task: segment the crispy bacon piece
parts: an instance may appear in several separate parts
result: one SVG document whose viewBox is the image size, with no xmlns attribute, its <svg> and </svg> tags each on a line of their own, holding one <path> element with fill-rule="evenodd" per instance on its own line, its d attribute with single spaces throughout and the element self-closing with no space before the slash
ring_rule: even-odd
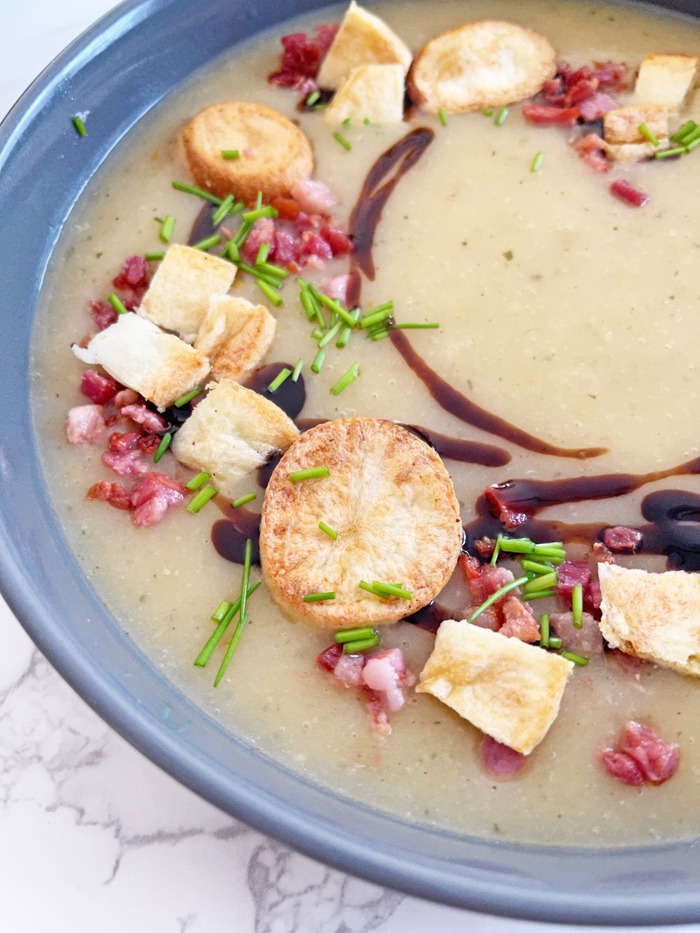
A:
<svg viewBox="0 0 700 933">
<path fill-rule="evenodd" d="M 115 309 L 107 302 L 99 300 L 91 299 L 88 303 L 90 314 L 99 332 L 102 331 L 112 324 L 116 322 L 118 315 Z"/>
<path fill-rule="evenodd" d="M 610 184 L 611 193 L 620 200 L 634 207 L 643 207 L 649 202 L 649 196 L 633 186 L 625 179 L 617 179 Z"/>
<path fill-rule="evenodd" d="M 125 407 L 129 405 L 137 404 L 141 398 L 138 393 L 131 389 L 121 389 L 116 395 L 113 401 L 116 408 L 120 411 Z"/>
<path fill-rule="evenodd" d="M 490 736 L 484 734 L 479 744 L 479 752 L 486 771 L 490 776 L 503 779 L 513 777 L 523 766 L 526 760 L 525 756 L 508 746 L 498 742 Z"/>
<path fill-rule="evenodd" d="M 138 448 L 134 449 L 127 449 L 122 451 L 108 450 L 102 454 L 102 459 L 105 465 L 109 467 L 122 476 L 139 476 L 145 474 L 149 469 L 148 464 L 144 463 L 141 457 L 141 451 Z"/>
<path fill-rule="evenodd" d="M 133 508 L 132 523 L 138 527 L 144 527 L 152 525 L 160 521 L 164 516 L 167 510 L 183 502 L 188 493 L 183 484 L 159 472 L 151 471 L 135 485 L 131 493 L 131 504 Z"/>
<path fill-rule="evenodd" d="M 489 486 L 483 491 L 486 502 L 492 515 L 500 521 L 508 532 L 515 531 L 528 520 L 532 513 L 532 505 L 526 501 L 516 500 L 517 491 L 513 483 L 504 483 Z"/>
<path fill-rule="evenodd" d="M 680 755 L 679 744 L 663 741 L 651 728 L 636 721 L 629 721 L 625 726 L 621 742 L 616 748 L 605 748 L 601 750 L 600 755 L 605 770 L 612 776 L 631 786 L 640 786 L 645 783 L 656 784 L 664 783 L 674 775 L 678 767 Z"/>
<path fill-rule="evenodd" d="M 510 595 L 503 599 L 501 609 L 504 620 L 502 625 L 498 631 L 505 636 L 517 638 L 528 643 L 538 642 L 540 638 L 540 631 L 538 623 L 530 607 L 515 596 Z"/>
<path fill-rule="evenodd" d="M 587 612 L 582 612 L 582 624 L 580 628 L 573 625 L 573 612 L 552 613 L 550 617 L 550 624 L 556 635 L 560 637 L 564 648 L 589 658 L 594 655 L 602 655 L 604 648 L 603 638 L 598 624 L 593 615 Z"/>
<path fill-rule="evenodd" d="M 133 421 L 142 426 L 146 432 L 153 433 L 165 432 L 168 426 L 164 418 L 144 405 L 134 404 L 131 404 L 121 407 L 121 414 L 128 417 Z"/>
<path fill-rule="evenodd" d="M 593 553 L 597 562 L 600 563 L 615 563 L 615 559 L 614 556 L 604 543 L 599 541 L 593 542 Z"/>
<path fill-rule="evenodd" d="M 563 108 L 551 105 L 527 104 L 522 107 L 523 116 L 531 123 L 542 126 L 572 126 L 580 118 L 581 114 L 579 108 L 574 106 Z"/>
<path fill-rule="evenodd" d="M 328 296 L 343 303 L 347 301 L 347 293 L 351 278 L 350 274 L 345 274 L 334 277 L 323 286 L 323 292 Z"/>
<path fill-rule="evenodd" d="M 353 251 L 353 243 L 346 234 L 337 228 L 327 225 L 323 225 L 320 231 L 320 235 L 328 244 L 334 257 L 346 255 Z"/>
<path fill-rule="evenodd" d="M 65 427 L 69 442 L 78 445 L 83 445 L 93 443 L 104 435 L 106 427 L 102 405 L 94 404 L 89 405 L 75 406 L 69 410 Z"/>
<path fill-rule="evenodd" d="M 132 289 L 144 291 L 148 287 L 150 280 L 150 270 L 148 262 L 142 255 L 135 255 L 126 258 L 123 264 L 120 272 L 113 280 L 113 284 L 116 289 Z"/>
<path fill-rule="evenodd" d="M 585 100 L 581 100 L 578 105 L 580 110 L 581 116 L 585 122 L 593 122 L 600 119 L 609 111 L 615 109 L 619 106 L 617 102 L 607 94 L 602 92 L 596 92 Z"/>
<path fill-rule="evenodd" d="M 94 370 L 88 369 L 83 372 L 80 388 L 80 392 L 87 397 L 94 403 L 98 405 L 104 405 L 113 399 L 119 389 L 119 385 L 112 377 L 99 373 Z"/>
<path fill-rule="evenodd" d="M 624 551 L 633 551 L 637 549 L 642 541 L 642 534 L 640 531 L 623 526 L 613 526 L 605 529 L 603 536 L 603 541 L 606 547 L 611 551 L 619 552 Z"/>
<path fill-rule="evenodd" d="M 325 183 L 319 180 L 307 179 L 295 182 L 289 191 L 299 204 L 301 209 L 309 213 L 327 213 L 337 203 L 337 199 Z"/>
<path fill-rule="evenodd" d="M 323 24 L 316 27 L 315 37 L 302 33 L 294 33 L 280 38 L 283 50 L 279 69 L 268 76 L 268 82 L 276 86 L 297 89 L 306 94 L 316 86 L 314 80 L 318 72 L 322 60 L 329 48 L 338 29 L 337 24 Z"/>
<path fill-rule="evenodd" d="M 107 481 L 102 481 L 90 487 L 87 493 L 87 498 L 104 501 L 116 508 L 122 510 L 129 510 L 132 508 L 130 492 L 118 482 L 111 483 Z"/>
<path fill-rule="evenodd" d="M 492 567 L 488 564 L 482 564 L 475 558 L 462 554 L 459 560 L 466 579 L 473 602 L 475 608 L 500 589 L 515 579 L 511 571 L 504 567 L 497 565 Z"/>
<path fill-rule="evenodd" d="M 559 568 L 556 591 L 558 596 L 570 605 L 573 587 L 580 584 L 582 588 L 583 602 L 585 608 L 595 611 L 600 608 L 601 598 L 601 590 L 597 580 L 593 580 L 591 569 L 587 561 L 578 561 L 564 560 Z"/>
<path fill-rule="evenodd" d="M 602 172 L 606 172 L 610 170 L 610 164 L 607 158 L 607 147 L 605 141 L 596 133 L 589 133 L 584 136 L 572 142 L 572 145 L 584 162 L 595 171 Z"/>
</svg>

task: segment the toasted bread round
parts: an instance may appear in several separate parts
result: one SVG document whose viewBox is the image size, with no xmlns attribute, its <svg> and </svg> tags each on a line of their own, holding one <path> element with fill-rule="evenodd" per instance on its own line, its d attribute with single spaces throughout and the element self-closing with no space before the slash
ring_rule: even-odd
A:
<svg viewBox="0 0 700 933">
<path fill-rule="evenodd" d="M 533 96 L 556 71 L 556 52 L 546 38 L 530 30 L 510 23 L 497 21 L 481 21 L 467 24 L 438 36 L 426 44 L 415 57 L 407 79 L 409 97 L 425 110 L 435 113 L 441 108 L 450 113 L 476 111 L 488 106 L 503 106 Z"/>
<path fill-rule="evenodd" d="M 262 191 L 265 200 L 288 194 L 292 185 L 309 177 L 313 169 L 313 154 L 307 138 L 295 124 L 275 110 L 260 104 L 241 102 L 224 102 L 207 107 L 191 119 L 184 129 L 183 144 L 190 169 L 198 185 L 222 198 L 230 193 L 249 203 Z M 224 159 L 221 152 L 226 150 L 239 150 L 240 158 Z"/>
<path fill-rule="evenodd" d="M 463 543 L 459 507 L 449 474 L 435 451 L 414 434 L 390 421 L 366 418 L 332 420 L 309 430 L 294 442 L 278 464 L 267 488 L 262 512 L 260 550 L 264 579 L 275 601 L 288 618 L 334 629 L 395 622 L 429 603 L 444 588 L 454 569 Z M 400 584 L 413 598 L 382 598 L 359 588 L 360 581 Z M 326 464 L 330 471 L 329 477 L 291 482 L 289 473 Z M 336 598 L 317 602 L 303 602 L 306 595 L 333 591 Z M 335 541 L 318 526 L 321 521 L 338 533 Z"/>
</svg>

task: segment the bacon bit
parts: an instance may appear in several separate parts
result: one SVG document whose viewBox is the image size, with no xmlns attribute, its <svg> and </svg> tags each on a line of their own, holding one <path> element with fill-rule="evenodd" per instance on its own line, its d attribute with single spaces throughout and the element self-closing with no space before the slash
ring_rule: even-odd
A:
<svg viewBox="0 0 700 933">
<path fill-rule="evenodd" d="M 629 679 L 634 679 L 641 690 L 645 689 L 641 686 L 640 679 L 640 674 L 642 670 L 648 663 L 635 656 L 627 654 L 618 649 L 607 648 L 606 657 L 611 657 L 617 664 L 623 674 Z"/>
<path fill-rule="evenodd" d="M 601 750 L 600 756 L 606 771 L 612 776 L 631 786 L 640 786 L 645 783 L 660 784 L 671 778 L 678 768 L 680 753 L 679 744 L 664 741 L 649 727 L 634 721 L 629 721 L 625 727 L 622 739 L 617 748 L 605 748 Z"/>
<path fill-rule="evenodd" d="M 588 657 L 602 654 L 604 650 L 603 638 L 598 624 L 593 615 L 587 612 L 582 612 L 582 624 L 580 628 L 573 625 L 573 613 L 569 612 L 553 613 L 550 617 L 550 624 L 556 635 L 561 637 L 564 648 Z"/>
<path fill-rule="evenodd" d="M 323 287 L 323 292 L 328 296 L 344 304 L 346 302 L 348 289 L 351 279 L 350 274 L 343 274 L 335 277 L 329 280 Z"/>
<path fill-rule="evenodd" d="M 303 209 L 309 213 L 327 213 L 337 203 L 337 199 L 325 183 L 319 180 L 308 179 L 295 182 L 290 189 L 290 193 Z"/>
<path fill-rule="evenodd" d="M 480 557 L 487 560 L 492 556 L 496 541 L 497 540 L 487 537 L 474 541 L 474 547 Z"/>
<path fill-rule="evenodd" d="M 104 464 L 112 469 L 121 476 L 137 476 L 142 475 L 148 471 L 148 465 L 141 460 L 141 451 L 137 449 L 131 449 L 120 452 L 110 450 L 106 451 L 102 454 L 102 459 Z"/>
<path fill-rule="evenodd" d="M 615 526 L 604 529 L 603 540 L 606 547 L 611 551 L 633 551 L 637 549 L 642 541 L 642 534 L 640 531 L 623 526 Z"/>
<path fill-rule="evenodd" d="M 504 621 L 498 632 L 507 637 L 514 637 L 524 642 L 530 643 L 539 642 L 540 638 L 540 630 L 531 608 L 515 596 L 509 595 L 502 602 L 501 610 Z"/>
<path fill-rule="evenodd" d="M 559 567 L 558 577 L 556 590 L 559 597 L 570 605 L 573 586 L 580 584 L 583 592 L 583 603 L 585 608 L 595 614 L 600 607 L 602 596 L 600 586 L 597 580 L 592 579 L 592 571 L 587 561 L 575 561 L 565 560 Z"/>
<path fill-rule="evenodd" d="M 164 516 L 167 510 L 183 502 L 188 493 L 184 485 L 159 472 L 151 471 L 134 486 L 131 495 L 131 503 L 134 510 L 132 517 L 133 524 L 138 527 L 147 527 L 160 521 Z"/>
<path fill-rule="evenodd" d="M 527 521 L 531 514 L 531 508 L 528 512 L 528 503 L 516 500 L 509 502 L 509 492 L 513 487 L 508 482 L 487 487 L 483 493 L 490 512 L 495 517 L 502 523 L 507 531 L 511 532 L 516 530 Z"/>
<path fill-rule="evenodd" d="M 508 746 L 498 742 L 490 736 L 484 734 L 479 743 L 479 753 L 486 770 L 490 776 L 503 779 L 511 778 L 522 768 L 526 761 L 525 756 Z"/>
<path fill-rule="evenodd" d="M 571 126 L 580 118 L 581 114 L 578 107 L 561 108 L 556 106 L 532 104 L 523 105 L 522 111 L 524 116 L 530 123 L 543 126 Z"/>
<path fill-rule="evenodd" d="M 345 654 L 341 652 L 333 670 L 334 676 L 343 683 L 346 688 L 357 688 L 362 686 L 363 682 L 363 669 L 365 662 L 364 656 L 360 654 Z"/>
<path fill-rule="evenodd" d="M 607 143 L 596 133 L 589 133 L 584 136 L 572 142 L 572 145 L 584 162 L 595 171 L 602 172 L 608 172 L 610 169 L 610 164 L 607 158 Z"/>
<path fill-rule="evenodd" d="M 108 442 L 108 446 L 109 450 L 119 454 L 134 449 L 142 435 L 138 432 L 129 432 L 125 433 L 115 432 L 110 435 Z"/>
<path fill-rule="evenodd" d="M 499 565 L 492 567 L 487 564 L 482 564 L 475 558 L 462 554 L 459 559 L 475 606 L 479 605 L 504 586 L 513 581 L 514 577 L 510 570 Z"/>
<path fill-rule="evenodd" d="M 307 94 L 316 86 L 313 80 L 317 75 L 320 65 L 334 38 L 338 28 L 337 24 L 323 24 L 316 27 L 315 37 L 302 33 L 294 33 L 280 38 L 283 50 L 279 69 L 268 76 L 268 81 L 275 86 L 298 89 Z"/>
<path fill-rule="evenodd" d="M 129 418 L 133 421 L 142 426 L 146 432 L 153 433 L 166 432 L 168 425 L 163 417 L 149 409 L 145 405 L 131 404 L 121 407 L 121 414 Z"/>
<path fill-rule="evenodd" d="M 102 405 L 92 404 L 74 407 L 69 410 L 65 427 L 69 442 L 78 445 L 83 445 L 92 443 L 102 437 L 106 430 L 106 426 Z"/>
<path fill-rule="evenodd" d="M 121 510 L 129 510 L 132 508 L 131 501 L 131 496 L 128 490 L 123 487 L 120 483 L 114 482 L 102 481 L 90 487 L 86 495 L 88 499 L 102 500 L 114 507 Z"/>
<path fill-rule="evenodd" d="M 161 435 L 153 433 L 147 433 L 139 437 L 138 444 L 139 450 L 146 456 L 152 457 L 158 449 L 162 440 Z"/>
<path fill-rule="evenodd" d="M 99 332 L 102 331 L 112 324 L 116 322 L 118 315 L 115 309 L 108 302 L 92 299 L 88 302 L 90 314 Z"/>
<path fill-rule="evenodd" d="M 279 218 L 292 221 L 297 218 L 301 210 L 300 204 L 292 198 L 280 196 L 272 199 L 270 203 L 277 211 Z"/>
<path fill-rule="evenodd" d="M 94 403 L 98 405 L 104 405 L 111 401 L 119 390 L 119 385 L 112 377 L 101 374 L 93 370 L 89 369 L 83 372 L 80 388 L 80 392 L 87 397 Z"/>
<path fill-rule="evenodd" d="M 578 105 L 583 119 L 587 122 L 593 122 L 600 119 L 609 111 L 615 109 L 620 105 L 611 97 L 605 93 L 597 92 L 587 99 L 581 101 Z"/>
<path fill-rule="evenodd" d="M 128 257 L 124 262 L 120 274 L 113 279 L 113 284 L 116 289 L 131 289 L 144 291 L 148 288 L 150 280 L 150 269 L 147 261 L 141 254 Z"/>
<path fill-rule="evenodd" d="M 342 645 L 334 643 L 319 654 L 316 659 L 316 663 L 324 670 L 329 672 L 333 672 L 339 659 L 343 654 L 343 650 Z"/>
<path fill-rule="evenodd" d="M 649 196 L 638 189 L 634 188 L 626 179 L 617 179 L 611 183 L 610 188 L 611 193 L 619 199 L 628 204 L 635 207 L 643 207 L 649 202 Z"/>
<path fill-rule="evenodd" d="M 351 240 L 345 233 L 338 229 L 327 225 L 321 227 L 320 233 L 329 245 L 334 257 L 346 255 L 353 251 L 353 245 Z"/>
<path fill-rule="evenodd" d="M 305 264 L 311 264 L 308 260 L 329 260 L 333 258 L 333 253 L 329 244 L 322 236 L 307 230 L 302 233 L 302 241 L 299 253 L 298 258 L 306 260 Z"/>
<path fill-rule="evenodd" d="M 593 554 L 597 562 L 610 564 L 615 563 L 615 559 L 613 555 L 603 542 L 597 541 L 593 543 Z"/>
<path fill-rule="evenodd" d="M 604 63 L 598 62 L 594 62 L 594 73 L 597 78 L 601 88 L 606 88 L 618 91 L 623 91 L 628 89 L 628 83 L 627 79 L 628 67 L 625 63 L 616 63 L 608 61 Z"/>
</svg>

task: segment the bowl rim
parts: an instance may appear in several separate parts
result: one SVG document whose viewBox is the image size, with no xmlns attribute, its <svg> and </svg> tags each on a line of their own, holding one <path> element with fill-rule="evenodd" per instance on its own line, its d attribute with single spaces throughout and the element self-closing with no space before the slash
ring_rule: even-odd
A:
<svg viewBox="0 0 700 933">
<path fill-rule="evenodd" d="M 0 370 L 0 390 L 16 407 L 0 437 L 0 526 L 6 546 L 0 555 L 0 589 L 28 634 L 60 674 L 105 721 L 147 757 L 196 793 L 257 829 L 339 869 L 411 894 L 459 907 L 533 920 L 575 923 L 642 924 L 691 922 L 700 919 L 700 889 L 695 878 L 685 874 L 693 842 L 609 850 L 569 847 L 527 846 L 466 837 L 409 825 L 312 784 L 235 739 L 213 720 L 188 728 L 204 715 L 132 646 L 88 585 L 75 557 L 67 549 L 58 520 L 52 512 L 31 429 L 29 356 L 32 322 L 25 321 L 9 334 L 18 359 Z M 0 125 L 0 203 L 7 203 L 31 170 L 26 152 L 47 120 L 61 126 L 104 62 L 143 52 L 145 31 L 157 19 L 182 35 L 189 0 L 126 0 L 95 23 L 56 57 L 27 89 Z M 168 91 L 164 76 L 114 125 L 95 119 L 97 144 L 85 168 L 76 163 L 76 141 L 64 134 L 58 146 L 71 172 L 71 185 L 55 197 L 56 219 L 67 217 L 88 179 L 136 121 Z M 200 0 L 207 24 L 205 36 L 182 69 L 201 66 L 236 42 L 215 35 L 225 17 L 245 8 L 245 0 Z M 46 234 L 30 291 L 29 318 L 33 318 L 36 302 L 61 225 Z M 242 38 L 283 19 L 274 0 L 262 0 Z M 553 886 L 530 869 L 529 861 L 554 871 L 565 852 L 573 883 Z M 99 634 L 91 655 L 70 617 L 83 610 Z M 143 700 L 153 695 L 169 697 L 174 714 L 166 724 Z M 230 763 L 215 756 L 216 740 L 230 745 L 239 780 L 231 780 Z M 573 884 L 578 872 L 596 860 L 599 883 Z M 18 484 L 32 507 L 24 516 L 13 499 Z M 1 236 L 7 246 L 19 231 L 13 214 Z M 98 652 L 117 651 L 123 667 L 115 671 Z M 0 283 L 14 284 L 7 261 L 0 259 Z M 324 8 L 313 0 L 297 0 L 297 13 Z M 660 874 L 645 867 L 662 854 L 665 867 Z M 432 849 L 419 846 L 422 837 L 435 843 Z M 58 606 L 57 615 L 45 613 L 46 604 Z M 680 873 L 683 884 L 673 883 L 669 873 Z M 142 695 L 132 684 L 145 677 Z M 59 582 L 51 575 L 58 570 L 66 577 Z M 612 884 L 606 889 L 599 881 L 607 877 Z M 25 221 L 24 237 L 34 221 Z M 389 832 L 392 841 L 377 843 Z M 446 860 L 434 854 L 444 848 Z"/>
</svg>

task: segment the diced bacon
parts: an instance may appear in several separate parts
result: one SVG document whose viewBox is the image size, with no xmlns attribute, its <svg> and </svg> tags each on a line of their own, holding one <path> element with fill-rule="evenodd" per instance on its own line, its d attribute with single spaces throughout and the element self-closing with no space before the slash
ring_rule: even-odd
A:
<svg viewBox="0 0 700 933">
<path fill-rule="evenodd" d="M 334 643 L 319 654 L 316 659 L 316 663 L 323 669 L 329 672 L 333 672 L 338 661 L 343 654 L 343 650 L 342 645 Z"/>
<path fill-rule="evenodd" d="M 606 87 L 613 90 L 622 91 L 627 89 L 627 80 L 628 66 L 624 63 L 607 62 L 603 63 L 599 62 L 594 62 L 593 72 L 598 81 L 601 88 Z"/>
<path fill-rule="evenodd" d="M 570 601 L 574 586 L 581 585 L 584 592 L 591 579 L 591 570 L 587 561 L 580 561 L 564 560 L 559 567 L 557 583 L 557 594 L 566 601 Z"/>
<path fill-rule="evenodd" d="M 118 315 L 115 309 L 108 302 L 92 299 L 88 302 L 90 314 L 98 330 L 100 331 L 105 329 L 112 324 L 116 322 Z"/>
<path fill-rule="evenodd" d="M 597 562 L 600 563 L 614 563 L 615 561 L 614 555 L 610 551 L 603 542 L 597 541 L 593 543 L 593 553 Z"/>
<path fill-rule="evenodd" d="M 87 499 L 101 500 L 120 510 L 129 510 L 132 508 L 131 501 L 131 496 L 128 490 L 124 488 L 121 484 L 116 482 L 112 483 L 106 481 L 102 481 L 90 487 L 87 493 Z"/>
<path fill-rule="evenodd" d="M 573 147 L 575 148 L 582 160 L 595 171 L 600 172 L 606 172 L 610 170 L 610 163 L 607 157 L 607 146 L 604 140 L 596 133 L 589 133 L 584 136 L 572 142 Z"/>
<path fill-rule="evenodd" d="M 616 648 L 612 649 L 608 648 L 606 655 L 614 660 L 625 677 L 640 684 L 640 673 L 647 663 L 643 660 L 635 656 L 627 654 Z"/>
<path fill-rule="evenodd" d="M 122 452 L 110 451 L 105 451 L 102 456 L 103 463 L 120 475 L 125 476 L 137 476 L 142 475 L 148 471 L 148 465 L 141 460 L 141 451 L 137 449 L 133 449 Z"/>
<path fill-rule="evenodd" d="M 490 736 L 484 735 L 479 744 L 479 752 L 483 763 L 488 774 L 494 777 L 505 779 L 513 776 L 522 768 L 526 761 L 525 756 L 508 746 L 498 742 Z"/>
<path fill-rule="evenodd" d="M 589 77 L 583 77 L 570 86 L 562 102 L 563 108 L 568 108 L 579 105 L 593 97 L 598 92 L 599 82 L 594 76 Z"/>
<path fill-rule="evenodd" d="M 488 486 L 484 491 L 484 495 L 491 514 L 501 522 L 507 531 L 511 532 L 516 530 L 531 517 L 525 509 L 526 505 L 516 501 L 512 504 L 509 500 L 509 491 L 512 485 L 504 482 L 504 484 Z"/>
<path fill-rule="evenodd" d="M 150 278 L 150 270 L 148 261 L 141 254 L 128 257 L 124 262 L 120 274 L 112 280 L 115 288 L 120 289 L 125 289 L 144 290 L 148 287 Z"/>
<path fill-rule="evenodd" d="M 541 95 L 548 104 L 557 106 L 561 106 L 565 96 L 565 84 L 559 74 L 545 83 L 542 88 Z"/>
<path fill-rule="evenodd" d="M 608 112 L 615 109 L 620 105 L 611 97 L 605 93 L 601 92 L 597 92 L 578 104 L 582 118 L 587 122 L 592 122 L 601 119 Z"/>
<path fill-rule="evenodd" d="M 327 213 L 337 203 L 337 199 L 325 183 L 319 180 L 307 179 L 295 182 L 290 189 L 290 193 L 303 209 L 309 213 Z"/>
<path fill-rule="evenodd" d="M 121 411 L 124 407 L 138 403 L 140 398 L 138 393 L 131 389 L 122 389 L 115 395 L 113 402 L 116 408 Z"/>
<path fill-rule="evenodd" d="M 334 257 L 346 255 L 352 252 L 353 248 L 352 242 L 346 234 L 337 228 L 327 225 L 321 227 L 320 233 L 323 238 L 328 244 Z"/>
<path fill-rule="evenodd" d="M 325 261 L 333 258 L 333 253 L 331 248 L 327 241 L 321 236 L 310 231 L 304 231 L 302 234 L 302 240 L 298 256 L 299 259 L 306 260 L 305 264 L 309 265 L 313 264 L 310 260 L 319 259 Z"/>
<path fill-rule="evenodd" d="M 581 115 L 579 108 L 575 107 L 562 108 L 549 105 L 528 104 L 523 106 L 522 111 L 525 118 L 531 123 L 542 126 L 571 126 L 578 120 Z"/>
<path fill-rule="evenodd" d="M 299 215 L 301 208 L 298 202 L 292 198 L 288 197 L 279 196 L 271 199 L 270 203 L 277 211 L 280 219 L 289 220 L 295 220 Z"/>
<path fill-rule="evenodd" d="M 144 527 L 152 525 L 160 521 L 164 516 L 168 509 L 173 507 L 184 501 L 187 494 L 186 488 L 179 482 L 159 472 L 151 471 L 134 486 L 131 495 L 131 503 L 134 509 L 132 517 L 133 524 L 138 527 Z"/>
<path fill-rule="evenodd" d="M 322 24 L 315 28 L 315 37 L 302 33 L 294 33 L 281 38 L 283 52 L 279 69 L 268 76 L 268 80 L 271 84 L 282 87 L 302 89 L 306 79 L 315 79 L 322 60 L 329 48 L 338 29 L 337 25 Z M 315 87 L 313 81 L 311 86 Z"/>
<path fill-rule="evenodd" d="M 138 432 L 125 432 L 127 433 L 116 432 L 112 433 L 108 440 L 108 444 L 109 450 L 117 453 L 121 453 L 132 450 L 137 446 L 138 442 L 142 435 Z"/>
<path fill-rule="evenodd" d="M 297 259 L 301 241 L 299 236 L 295 230 L 275 230 L 274 243 L 274 250 L 270 251 L 277 265 L 286 266 Z"/>
<path fill-rule="evenodd" d="M 636 721 L 629 721 L 625 727 L 622 739 L 617 748 L 606 748 L 601 751 L 600 755 L 607 772 L 627 784 L 639 787 L 642 783 L 661 784 L 671 778 L 678 768 L 680 753 L 679 745 L 661 739 L 651 728 Z"/>
<path fill-rule="evenodd" d="M 327 282 L 323 287 L 323 292 L 328 296 L 344 304 L 347 299 L 347 294 L 348 288 L 351 278 L 349 274 L 337 276 Z"/>
<path fill-rule="evenodd" d="M 415 677 L 406 667 L 402 650 L 398 647 L 374 652 L 367 657 L 362 673 L 363 683 L 375 693 L 375 697 L 388 712 L 396 712 L 404 706 L 407 698 L 407 691 L 415 682 Z"/>
<path fill-rule="evenodd" d="M 503 599 L 501 609 L 504 620 L 499 632 L 507 637 L 514 637 L 531 644 L 540 640 L 540 631 L 539 626 L 530 607 L 514 596 L 508 596 Z"/>
<path fill-rule="evenodd" d="M 159 434 L 149 433 L 139 436 L 138 447 L 142 454 L 146 456 L 153 456 L 159 448 L 162 438 Z"/>
<path fill-rule="evenodd" d="M 333 670 L 334 676 L 343 683 L 345 687 L 361 687 L 363 683 L 363 670 L 365 662 L 365 657 L 361 654 L 341 654 Z"/>
<path fill-rule="evenodd" d="M 603 540 L 605 545 L 609 550 L 618 552 L 623 551 L 633 551 L 637 549 L 642 541 L 642 534 L 640 531 L 623 526 L 615 526 L 604 529 Z"/>
<path fill-rule="evenodd" d="M 560 637 L 564 648 L 589 658 L 595 655 L 602 655 L 604 648 L 604 644 L 598 623 L 590 613 L 582 612 L 582 624 L 580 628 L 573 625 L 573 612 L 552 613 L 550 617 L 550 624 L 556 635 Z"/>
<path fill-rule="evenodd" d="M 478 606 L 501 588 L 514 580 L 512 572 L 505 567 L 497 565 L 493 567 L 487 564 L 482 564 L 475 558 L 465 555 L 461 555 L 460 560 L 473 602 L 474 607 Z"/>
<path fill-rule="evenodd" d="M 74 407 L 69 410 L 66 425 L 66 431 L 68 439 L 72 444 L 81 445 L 93 443 L 104 435 L 106 427 L 102 405 L 92 404 Z"/>
<path fill-rule="evenodd" d="M 112 377 L 102 374 L 90 369 L 83 371 L 80 388 L 81 393 L 98 405 L 104 405 L 113 399 L 119 389 L 119 385 Z"/>
<path fill-rule="evenodd" d="M 583 592 L 583 601 L 584 607 L 595 612 L 600 609 L 602 598 L 602 591 L 598 580 L 591 579 L 588 585 Z"/>
<path fill-rule="evenodd" d="M 275 223 L 273 219 L 264 217 L 255 221 L 243 246 L 242 251 L 245 258 L 251 262 L 255 260 L 260 246 L 265 243 L 269 244 L 271 248 L 269 255 L 270 260 L 274 258 Z"/>
<path fill-rule="evenodd" d="M 474 548 L 482 559 L 488 559 L 492 556 L 496 541 L 488 537 L 484 537 L 484 538 L 474 541 Z"/>
<path fill-rule="evenodd" d="M 633 186 L 625 179 L 617 179 L 611 183 L 610 188 L 611 193 L 620 200 L 634 207 L 643 207 L 649 202 L 649 196 Z"/>
<path fill-rule="evenodd" d="M 121 407 L 121 414 L 130 418 L 130 419 L 143 427 L 146 432 L 153 433 L 164 432 L 167 428 L 167 422 L 160 415 L 143 405 L 132 404 Z"/>
</svg>

